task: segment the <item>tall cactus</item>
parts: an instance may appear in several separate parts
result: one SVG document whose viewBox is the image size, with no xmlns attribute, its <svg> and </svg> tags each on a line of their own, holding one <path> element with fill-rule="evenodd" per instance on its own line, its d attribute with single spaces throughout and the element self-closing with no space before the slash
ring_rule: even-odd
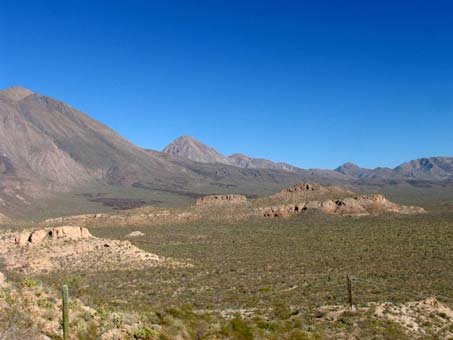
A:
<svg viewBox="0 0 453 340">
<path fill-rule="evenodd" d="M 346 276 L 347 293 L 347 297 L 348 303 L 351 309 L 353 308 L 352 288 L 352 282 L 348 274 Z"/>
<path fill-rule="evenodd" d="M 63 334 L 63 340 L 68 340 L 69 338 L 69 298 L 68 287 L 67 285 L 63 285 L 62 290 L 62 314 Z"/>
</svg>

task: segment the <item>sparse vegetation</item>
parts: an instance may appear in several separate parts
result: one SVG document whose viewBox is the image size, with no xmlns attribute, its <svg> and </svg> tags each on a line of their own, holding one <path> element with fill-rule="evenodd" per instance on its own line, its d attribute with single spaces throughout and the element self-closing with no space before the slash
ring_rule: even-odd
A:
<svg viewBox="0 0 453 340">
<path fill-rule="evenodd" d="M 138 313 L 142 322 L 131 333 L 134 339 L 173 339 L 177 333 L 188 339 L 260 339 L 342 339 L 344 334 L 353 334 L 356 339 L 409 339 L 407 331 L 396 322 L 377 318 L 372 312 L 360 309 L 372 303 L 404 303 L 434 296 L 447 305 L 453 306 L 453 293 L 451 286 L 453 274 L 444 264 L 453 261 L 453 220 L 450 211 L 440 209 L 427 214 L 407 216 L 387 215 L 359 218 L 330 216 L 314 211 L 289 219 L 263 220 L 223 223 L 202 222 L 147 228 L 128 227 L 120 228 L 108 227 L 92 228 L 91 232 L 99 237 L 121 239 L 134 230 L 142 230 L 146 235 L 131 240 L 139 248 L 168 257 L 193 263 L 196 267 L 171 268 L 161 267 L 124 271 L 67 273 L 63 271 L 37 277 L 18 278 L 24 287 L 34 287 L 38 279 L 56 289 L 65 283 L 72 285 L 71 294 L 96 310 L 97 328 L 88 323 L 79 329 L 80 339 L 111 327 L 116 328 L 129 323 L 122 313 Z M 340 309 L 334 319 L 322 311 L 323 305 L 347 306 L 345 273 L 349 273 L 354 286 L 354 303 L 360 310 L 353 312 Z M 425 322 L 427 329 L 443 318 L 437 314 Z"/>
</svg>

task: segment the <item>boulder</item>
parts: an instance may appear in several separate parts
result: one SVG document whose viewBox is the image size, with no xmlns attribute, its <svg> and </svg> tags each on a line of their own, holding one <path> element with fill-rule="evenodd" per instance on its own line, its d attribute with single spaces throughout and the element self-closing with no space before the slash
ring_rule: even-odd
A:
<svg viewBox="0 0 453 340">
<path fill-rule="evenodd" d="M 125 236 L 128 237 L 137 237 L 144 236 L 145 234 L 139 231 L 134 231 Z"/>
</svg>

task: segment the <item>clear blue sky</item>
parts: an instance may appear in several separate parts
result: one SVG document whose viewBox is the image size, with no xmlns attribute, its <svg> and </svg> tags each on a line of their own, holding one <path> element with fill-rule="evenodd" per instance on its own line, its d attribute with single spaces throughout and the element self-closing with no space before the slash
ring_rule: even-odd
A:
<svg viewBox="0 0 453 340">
<path fill-rule="evenodd" d="M 0 5 L 0 89 L 17 84 L 63 101 L 99 120 L 142 147 L 161 149 L 176 136 L 190 134 L 225 154 L 239 152 L 306 167 L 332 168 L 348 160 L 365 167 L 394 166 L 403 161 L 426 156 L 453 154 L 453 1 L 284 1 L 210 1 L 93 0 L 89 1 L 21 1 L 1 0 Z"/>
</svg>

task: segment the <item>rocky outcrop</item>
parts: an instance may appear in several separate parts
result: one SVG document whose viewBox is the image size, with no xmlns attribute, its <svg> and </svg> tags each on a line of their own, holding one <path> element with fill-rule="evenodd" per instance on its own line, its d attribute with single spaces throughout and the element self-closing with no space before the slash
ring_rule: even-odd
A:
<svg viewBox="0 0 453 340">
<path fill-rule="evenodd" d="M 214 204 L 233 203 L 243 203 L 247 201 L 247 200 L 246 196 L 242 195 L 208 195 L 210 196 L 205 196 L 201 198 L 200 198 L 196 201 L 196 205 Z"/>
<path fill-rule="evenodd" d="M 296 192 L 305 191 L 320 191 L 323 189 L 320 184 L 314 183 L 300 183 L 296 185 L 295 185 L 284 190 L 282 192 L 292 193 Z"/>
<path fill-rule="evenodd" d="M 87 229 L 82 227 L 68 226 L 61 226 L 63 227 L 58 227 L 46 229 L 38 229 L 31 232 L 26 231 L 16 234 L 14 239 L 14 243 L 22 246 L 39 244 L 41 243 L 59 239 L 76 240 L 85 239 L 93 237 Z"/>
<path fill-rule="evenodd" d="M 386 199 L 383 195 L 376 194 L 374 195 L 365 195 L 334 200 L 314 201 L 303 202 L 298 204 L 289 204 L 264 208 L 258 210 L 261 215 L 268 218 L 285 217 L 297 214 L 309 209 L 316 209 L 328 214 L 348 216 L 360 216 L 373 215 L 385 213 L 412 214 L 425 213 L 424 209 L 420 207 L 398 205 Z"/>
<path fill-rule="evenodd" d="M 0 260 L 7 270 L 15 270 L 27 274 L 37 272 L 68 271 L 68 272 L 87 271 L 131 270 L 157 266 L 176 267 L 187 266 L 187 264 L 146 252 L 133 245 L 128 241 L 105 239 L 93 237 L 85 227 L 64 227 L 41 229 L 19 233 L 10 233 L 0 234 Z"/>
<path fill-rule="evenodd" d="M 263 216 L 267 218 L 284 217 L 286 217 L 303 212 L 303 211 L 307 210 L 307 208 L 306 203 L 302 203 L 298 204 L 292 204 L 277 206 L 262 209 L 261 207 L 260 211 L 261 211 Z"/>
<path fill-rule="evenodd" d="M 304 182 L 292 186 L 281 191 L 270 197 L 276 199 L 282 199 L 287 201 L 291 201 L 295 199 L 315 199 L 328 198 L 338 196 L 345 196 L 349 194 L 354 194 L 344 188 L 336 186 L 323 186 L 317 183 L 312 183 Z"/>
</svg>

